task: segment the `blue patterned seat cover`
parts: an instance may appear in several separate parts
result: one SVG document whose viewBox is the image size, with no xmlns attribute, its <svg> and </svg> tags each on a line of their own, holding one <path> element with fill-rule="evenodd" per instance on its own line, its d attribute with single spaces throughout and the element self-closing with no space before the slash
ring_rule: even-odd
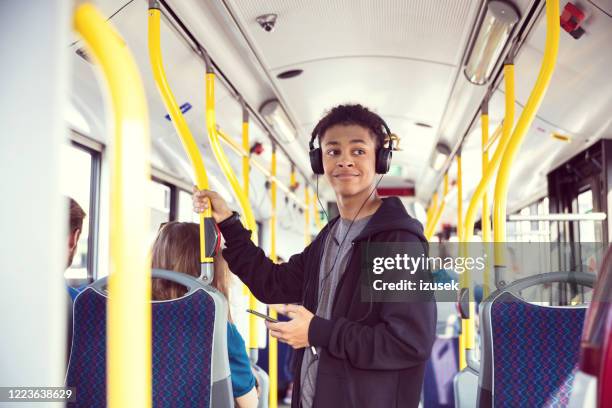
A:
<svg viewBox="0 0 612 408">
<path fill-rule="evenodd" d="M 562 307 L 544 307 L 522 301 L 507 293 L 497 298 L 491 306 L 491 314 L 494 374 L 494 407 L 563 407 L 567 406 L 575 373 L 577 369 L 580 346 L 580 341 L 585 314 L 585 308 Z"/>
<path fill-rule="evenodd" d="M 210 407 L 212 352 L 215 306 L 212 298 L 203 290 L 197 290 L 191 295 L 170 301 L 152 303 L 153 336 L 153 407 Z M 106 407 L 106 297 L 89 287 L 77 297 L 74 307 L 74 335 L 67 376 L 67 385 L 76 387 L 77 403 L 68 406 L 89 407 Z"/>
</svg>

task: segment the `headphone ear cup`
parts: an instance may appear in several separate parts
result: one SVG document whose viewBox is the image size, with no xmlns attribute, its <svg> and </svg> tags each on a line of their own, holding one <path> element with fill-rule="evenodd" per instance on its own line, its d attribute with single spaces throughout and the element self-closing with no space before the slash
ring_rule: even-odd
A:
<svg viewBox="0 0 612 408">
<path fill-rule="evenodd" d="M 318 175 L 322 175 L 324 174 L 324 170 L 322 160 L 322 153 L 320 148 L 317 148 L 310 150 L 309 153 L 311 168 L 314 173 Z"/>
<path fill-rule="evenodd" d="M 376 161 L 376 174 L 385 174 L 389 171 L 392 155 L 392 149 L 383 147 L 378 150 Z"/>
</svg>

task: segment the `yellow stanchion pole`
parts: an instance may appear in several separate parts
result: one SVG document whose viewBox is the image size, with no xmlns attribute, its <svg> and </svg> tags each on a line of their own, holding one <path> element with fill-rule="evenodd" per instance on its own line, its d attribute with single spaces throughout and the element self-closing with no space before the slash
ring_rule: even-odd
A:
<svg viewBox="0 0 612 408">
<path fill-rule="evenodd" d="M 428 226 L 425 232 L 426 239 L 429 241 L 435 232 L 438 223 L 440 219 L 445 208 L 447 195 L 449 190 L 448 179 L 448 174 L 445 174 L 443 184 L 443 191 L 442 198 L 438 207 L 435 212 L 432 216 L 431 222 Z"/>
<path fill-rule="evenodd" d="M 322 229 L 322 224 L 320 218 L 320 213 L 317 207 L 318 201 L 318 196 L 315 192 L 315 194 L 313 194 L 313 214 L 315 225 L 317 229 L 317 233 L 318 232 Z"/>
<path fill-rule="evenodd" d="M 304 189 L 305 199 L 305 203 L 306 207 L 304 209 L 304 218 L 305 226 L 304 233 L 305 245 L 307 246 L 311 243 L 310 224 L 310 191 L 306 183 Z"/>
<path fill-rule="evenodd" d="M 499 142 L 492 159 L 488 163 L 485 171 L 470 201 L 464 221 L 463 235 L 461 240 L 469 243 L 472 239 L 478 206 L 487 191 L 489 184 L 497 170 L 512 135 L 512 130 L 514 123 L 514 115 L 515 111 L 514 98 L 514 65 L 507 63 L 504 67 L 505 97 L 505 115 L 502 127 L 502 135 Z M 494 218 L 494 225 L 496 223 Z"/>
<path fill-rule="evenodd" d="M 251 237 L 252 241 L 257 245 L 257 226 L 252 209 L 245 191 L 241 186 L 231 167 L 228 159 L 220 143 L 218 131 L 216 127 L 215 102 L 214 89 L 215 76 L 211 61 L 206 53 L 204 53 L 206 64 L 206 124 L 211 147 L 216 159 L 220 166 L 227 180 L 230 184 L 239 202 L 246 226 L 252 232 Z M 257 317 L 251 314 L 249 317 L 249 334 L 248 345 L 249 349 L 254 350 L 259 347 L 257 329 Z M 257 310 L 257 300 L 249 291 L 249 308 L 253 310 Z"/>
<path fill-rule="evenodd" d="M 192 135 L 176 100 L 169 86 L 163 66 L 160 41 L 160 27 L 161 13 L 157 1 L 150 1 L 148 13 L 148 39 L 150 63 L 157 88 L 168 111 L 175 129 L 189 158 L 193 168 L 196 182 L 198 189 L 209 189 L 209 184 L 205 167 L 196 142 Z M 207 210 L 200 214 L 200 250 L 201 276 L 206 283 L 211 283 L 214 276 L 213 258 L 218 238 L 211 212 L 210 205 Z"/>
<path fill-rule="evenodd" d="M 488 188 L 486 188 L 482 200 L 482 213 L 481 217 L 482 235 L 483 247 L 485 251 L 486 258 L 482 281 L 483 285 L 483 296 L 488 298 L 489 292 L 490 267 L 488 247 L 491 240 L 491 228 L 488 193 Z M 484 100 L 481 110 L 481 131 L 482 153 L 482 172 L 483 178 L 486 173 L 489 163 L 489 157 L 487 148 L 489 141 L 489 126 L 488 103 L 488 99 Z"/>
<path fill-rule="evenodd" d="M 495 277 L 496 284 L 503 286 L 503 274 L 505 267 L 504 251 L 500 247 L 506 238 L 506 208 L 510 174 L 511 169 L 521 144 L 534 119 L 551 80 L 555 66 L 558 52 L 560 31 L 559 22 L 559 1 L 546 1 L 546 40 L 541 67 L 534 87 L 519 119 L 504 154 L 497 177 L 494 196 L 494 207 Z"/>
<path fill-rule="evenodd" d="M 462 234 L 463 204 L 462 189 L 463 185 L 462 180 L 462 166 L 461 151 L 459 151 L 456 156 L 457 170 L 457 236 L 461 238 Z M 462 320 L 462 330 L 459 337 L 459 366 L 461 370 L 466 366 L 465 349 L 465 330 L 463 326 L 463 318 Z M 460 249 L 464 243 L 459 242 Z M 463 283 L 461 287 L 464 287 Z"/>
<path fill-rule="evenodd" d="M 277 339 L 269 334 L 269 374 L 270 383 L 269 408 L 277 408 L 278 384 L 278 348 Z M 271 207 L 272 213 L 269 223 L 270 229 L 270 257 L 273 262 L 277 262 L 276 245 L 276 233 L 277 217 L 276 213 L 277 201 L 277 191 L 275 178 L 273 178 L 270 184 Z M 276 149 L 274 145 L 271 160 L 271 167 L 270 171 L 273 177 L 276 177 L 277 168 Z M 275 309 L 269 308 L 269 315 L 273 318 L 277 319 L 277 313 Z"/>
<path fill-rule="evenodd" d="M 253 158 L 249 158 L 250 165 L 257 169 L 266 176 L 267 180 L 271 182 L 273 178 L 277 185 L 277 188 L 286 193 L 287 197 L 297 204 L 301 209 L 305 208 L 305 203 L 295 195 L 288 186 L 283 183 L 276 177 L 272 177 L 268 168 Z M 248 149 L 246 150 L 230 136 L 220 129 L 217 129 L 217 134 L 221 140 L 227 144 L 231 149 L 243 158 L 248 158 L 249 156 Z"/>
<path fill-rule="evenodd" d="M 150 224 L 149 210 L 143 198 L 146 194 L 150 173 L 150 144 L 146 98 L 143 85 L 136 64 L 126 45 L 104 16 L 92 4 L 82 4 L 76 8 L 73 21 L 74 28 L 82 36 L 96 63 L 101 69 L 108 88 L 114 121 L 111 154 L 110 195 L 111 199 L 110 254 L 109 294 L 107 324 L 107 402 L 109 407 L 151 407 L 152 401 L 151 364 L 151 315 L 150 296 L 151 290 L 150 267 L 147 244 L 147 234 Z"/>
<path fill-rule="evenodd" d="M 249 114 L 247 108 L 242 101 L 243 118 L 242 116 L 242 147 L 245 152 L 249 152 L 250 147 L 249 134 Z M 249 193 L 250 164 L 250 158 L 248 154 L 244 154 L 242 157 L 242 164 L 243 186 L 244 193 L 248 199 Z"/>
</svg>

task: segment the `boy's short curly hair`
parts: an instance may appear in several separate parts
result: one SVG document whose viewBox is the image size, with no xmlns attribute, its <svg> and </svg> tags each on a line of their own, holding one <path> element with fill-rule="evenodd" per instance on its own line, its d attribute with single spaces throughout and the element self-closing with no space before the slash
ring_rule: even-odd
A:
<svg viewBox="0 0 612 408">
<path fill-rule="evenodd" d="M 320 145 L 321 139 L 327 130 L 332 127 L 338 125 L 357 125 L 367 129 L 375 140 L 377 149 L 384 145 L 388 136 L 386 132 L 384 122 L 380 116 L 360 104 L 346 104 L 336 106 L 327 112 L 325 116 L 319 121 L 313 130 L 312 136 L 317 138 Z"/>
</svg>

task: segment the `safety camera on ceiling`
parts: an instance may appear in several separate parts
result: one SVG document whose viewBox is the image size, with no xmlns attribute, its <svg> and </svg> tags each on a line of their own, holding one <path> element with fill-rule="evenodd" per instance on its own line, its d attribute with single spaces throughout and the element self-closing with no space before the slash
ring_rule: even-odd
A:
<svg viewBox="0 0 612 408">
<path fill-rule="evenodd" d="M 256 18 L 256 20 L 261 27 L 267 32 L 272 32 L 276 24 L 277 14 L 265 14 Z"/>
</svg>

